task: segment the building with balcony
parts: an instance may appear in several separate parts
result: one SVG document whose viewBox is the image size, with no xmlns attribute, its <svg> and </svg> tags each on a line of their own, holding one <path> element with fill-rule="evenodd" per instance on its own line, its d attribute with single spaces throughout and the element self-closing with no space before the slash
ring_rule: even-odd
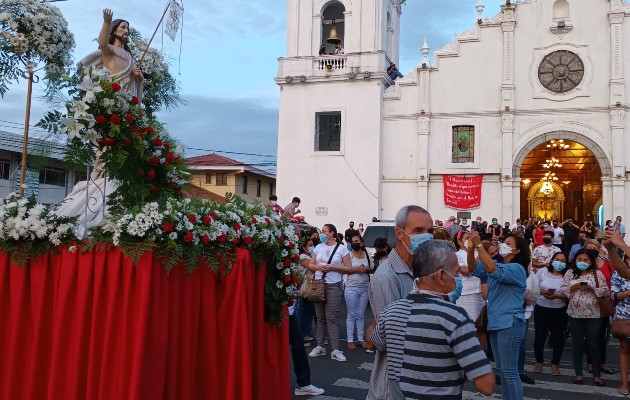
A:
<svg viewBox="0 0 630 400">
<path fill-rule="evenodd" d="M 225 201 L 225 194 L 230 193 L 235 194 L 250 202 L 258 201 L 266 203 L 270 195 L 275 194 L 275 189 L 276 180 L 274 175 L 270 173 L 250 165 L 214 153 L 206 155 L 188 158 L 186 162 L 192 173 L 191 186 L 191 191 L 195 193 L 195 197 L 200 197 L 212 198 L 219 201 Z M 210 192 L 212 196 L 205 196 L 204 192 Z"/>
</svg>

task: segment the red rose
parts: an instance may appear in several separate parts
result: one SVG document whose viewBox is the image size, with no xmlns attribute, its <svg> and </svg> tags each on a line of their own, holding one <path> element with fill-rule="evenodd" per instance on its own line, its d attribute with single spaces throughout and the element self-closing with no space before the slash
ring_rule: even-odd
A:
<svg viewBox="0 0 630 400">
<path fill-rule="evenodd" d="M 155 156 L 154 156 L 149 159 L 149 164 L 153 165 L 154 166 L 158 165 L 160 162 L 159 158 Z"/>
<path fill-rule="evenodd" d="M 131 139 L 129 138 L 126 138 L 122 139 L 123 146 L 124 145 L 129 145 L 131 143 Z"/>
<path fill-rule="evenodd" d="M 233 245 L 237 245 L 239 242 L 239 241 L 238 237 L 235 237 L 232 241 Z"/>
<path fill-rule="evenodd" d="M 115 82 L 113 82 L 111 87 L 114 92 L 116 92 L 120 91 L 122 87 L 121 86 L 121 85 Z"/>
<path fill-rule="evenodd" d="M 227 238 L 225 234 L 220 235 L 217 239 L 219 241 L 217 242 L 224 243 L 227 241 Z"/>
<path fill-rule="evenodd" d="M 130 123 L 134 121 L 135 118 L 134 117 L 132 114 L 128 114 L 125 116 L 125 120 Z"/>
<path fill-rule="evenodd" d="M 146 132 L 150 133 L 154 133 L 155 131 L 153 127 L 149 126 L 146 129 L 145 127 L 146 131 Z"/>
<path fill-rule="evenodd" d="M 211 226 L 210 225 L 212 221 L 211 217 L 206 215 L 206 216 L 203 217 L 203 224 L 207 226 Z"/>
<path fill-rule="evenodd" d="M 121 119 L 119 115 L 117 114 L 112 114 L 110 117 L 110 122 L 115 125 L 119 125 L 121 123 Z"/>
<path fill-rule="evenodd" d="M 284 283 L 291 283 L 292 280 L 291 275 L 284 275 L 283 279 Z"/>
<path fill-rule="evenodd" d="M 163 230 L 168 233 L 168 232 L 172 232 L 174 228 L 173 224 L 170 222 L 168 221 L 164 223 L 162 227 Z"/>
<path fill-rule="evenodd" d="M 299 259 L 299 255 L 296 254 L 293 258 L 293 262 L 296 263 L 298 263 L 300 258 Z"/>
<path fill-rule="evenodd" d="M 134 105 L 138 105 L 139 103 L 139 101 L 138 97 L 134 96 L 132 96 L 132 102 Z"/>
<path fill-rule="evenodd" d="M 112 146 L 115 142 L 113 138 L 107 138 L 106 141 L 108 146 Z"/>
<path fill-rule="evenodd" d="M 284 243 L 285 239 L 283 236 L 280 236 L 278 239 L 279 243 L 282 244 Z"/>
<path fill-rule="evenodd" d="M 241 225 L 237 223 L 234 226 L 235 231 L 237 231 L 237 232 L 241 229 Z"/>
<path fill-rule="evenodd" d="M 201 240 L 204 245 L 208 245 L 211 241 L 210 237 L 206 234 L 204 234 Z"/>
<path fill-rule="evenodd" d="M 169 149 L 170 149 L 171 145 L 167 142 L 164 142 L 163 144 L 164 148 Z"/>
<path fill-rule="evenodd" d="M 150 191 L 153 192 L 157 192 L 159 189 L 159 187 L 155 185 L 151 185 L 150 187 Z"/>
<path fill-rule="evenodd" d="M 194 224 L 196 221 L 196 216 L 194 215 L 189 215 L 188 218 L 189 222 Z"/>
<path fill-rule="evenodd" d="M 288 247 L 290 249 L 294 249 L 295 246 L 293 242 L 289 242 Z"/>
<path fill-rule="evenodd" d="M 297 284 L 299 281 L 299 279 L 297 275 L 292 275 L 292 279 L 293 283 Z"/>
<path fill-rule="evenodd" d="M 257 224 L 258 222 L 256 218 L 252 218 L 251 222 L 254 224 Z"/>
<path fill-rule="evenodd" d="M 269 218 L 265 218 L 265 222 L 269 225 L 271 225 L 271 220 Z"/>
<path fill-rule="evenodd" d="M 193 232 L 190 231 L 186 233 L 183 238 L 185 243 L 192 243 L 194 238 L 194 236 Z"/>
<path fill-rule="evenodd" d="M 138 126 L 133 126 L 131 129 L 132 132 L 138 134 L 136 133 L 140 133 L 140 130 Z"/>
<path fill-rule="evenodd" d="M 98 145 L 102 147 L 106 146 L 107 145 L 107 141 L 104 139 L 98 139 L 97 142 Z"/>
<path fill-rule="evenodd" d="M 243 243 L 246 245 L 248 245 L 252 243 L 252 238 L 249 236 L 248 236 L 243 239 Z"/>
<path fill-rule="evenodd" d="M 144 176 L 145 172 L 143 168 L 138 168 L 137 172 L 138 176 Z"/>
<path fill-rule="evenodd" d="M 172 162 L 173 161 L 175 157 L 174 153 L 170 152 L 169 152 L 166 157 L 166 159 L 170 162 Z"/>
<path fill-rule="evenodd" d="M 152 180 L 156 178 L 156 174 L 155 170 L 151 169 L 152 170 L 149 170 L 147 174 L 147 178 L 148 180 Z"/>
<path fill-rule="evenodd" d="M 105 116 L 101 115 L 98 115 L 95 120 L 97 124 L 103 124 L 107 123 L 107 118 Z"/>
<path fill-rule="evenodd" d="M 296 297 L 295 295 L 291 295 L 289 299 L 291 305 L 292 303 L 293 305 L 294 300 L 295 302 Z"/>
<path fill-rule="evenodd" d="M 285 258 L 283 261 L 283 265 L 286 267 L 289 267 L 291 264 L 291 260 L 289 258 Z"/>
<path fill-rule="evenodd" d="M 163 142 L 162 139 L 158 138 L 154 138 L 156 139 L 153 139 L 153 143 L 157 146 L 162 146 Z"/>
<path fill-rule="evenodd" d="M 217 220 L 218 219 L 218 215 L 214 212 L 212 212 L 211 211 L 210 216 L 213 220 Z"/>
<path fill-rule="evenodd" d="M 296 236 L 297 236 L 299 240 L 300 238 L 301 240 L 302 236 L 301 232 L 297 231 L 299 232 L 296 232 Z"/>
</svg>

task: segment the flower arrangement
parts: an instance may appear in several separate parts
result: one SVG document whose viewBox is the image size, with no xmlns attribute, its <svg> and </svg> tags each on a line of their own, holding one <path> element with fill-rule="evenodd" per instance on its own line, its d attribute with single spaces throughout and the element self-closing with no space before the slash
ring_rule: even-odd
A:
<svg viewBox="0 0 630 400">
<path fill-rule="evenodd" d="M 186 103 L 179 95 L 179 86 L 177 81 L 172 75 L 169 70 L 169 65 L 157 49 L 149 47 L 141 66 L 145 78 L 144 83 L 142 103 L 148 116 L 152 117 L 155 112 L 164 109 L 170 109 Z M 148 43 L 135 28 L 131 28 L 129 34 L 129 47 L 136 63 L 138 63 Z"/>
<path fill-rule="evenodd" d="M 74 36 L 69 30 L 66 21 L 57 7 L 52 6 L 47 2 L 42 2 L 38 0 L 0 0 L 0 63 L 0 95 L 4 95 L 8 90 L 8 83 L 17 80 L 21 74 L 18 67 L 29 62 L 44 64 L 46 78 L 50 81 L 59 80 L 67 67 L 72 63 L 71 54 L 75 45 Z"/>
<path fill-rule="evenodd" d="M 168 137 L 159 124 L 146 118 L 137 98 L 124 90 L 120 84 L 112 81 L 106 69 L 94 69 L 90 68 L 72 93 L 74 98 L 66 104 L 67 113 L 59 119 L 70 141 L 66 158 L 72 165 L 83 165 L 95 162 L 96 168 L 104 167 L 109 177 L 118 181 L 119 187 L 111 205 L 129 208 L 141 202 L 149 202 L 180 195 L 183 185 L 187 184 L 191 174 L 186 170 L 182 159 L 183 151 L 182 146 Z"/>
<path fill-rule="evenodd" d="M 298 246 L 299 237 L 292 226 L 286 224 L 267 207 L 260 203 L 251 204 L 240 198 L 229 196 L 229 203 L 223 204 L 208 200 L 197 201 L 189 199 L 169 199 L 163 203 L 151 202 L 136 206 L 124 212 L 108 214 L 103 226 L 92 230 L 92 241 L 95 247 L 105 243 L 121 247 L 123 253 L 137 262 L 144 253 L 151 251 L 161 260 L 168 271 L 178 264 L 184 266 L 189 274 L 199 267 L 201 262 L 217 273 L 228 274 L 233 261 L 235 246 L 243 247 L 249 250 L 257 264 L 266 266 L 265 298 L 266 318 L 272 323 L 281 323 L 283 307 L 293 302 L 301 284 L 297 265 L 299 261 Z M 93 246 L 86 246 L 84 250 L 90 250 Z"/>
<path fill-rule="evenodd" d="M 11 261 L 19 265 L 24 265 L 30 257 L 35 257 L 39 255 L 55 251 L 58 246 L 66 245 L 70 246 L 77 240 L 72 229 L 76 218 L 66 217 L 59 217 L 55 212 L 56 207 L 38 204 L 32 199 L 20 198 L 13 192 L 0 202 L 0 249 L 4 252 L 11 255 Z"/>
</svg>

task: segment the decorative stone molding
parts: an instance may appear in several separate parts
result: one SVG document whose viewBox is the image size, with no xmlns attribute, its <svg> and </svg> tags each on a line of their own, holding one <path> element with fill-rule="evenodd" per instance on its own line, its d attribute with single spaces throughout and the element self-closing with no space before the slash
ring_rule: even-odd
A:
<svg viewBox="0 0 630 400">
<path fill-rule="evenodd" d="M 611 127 L 614 128 L 619 128 L 623 129 L 625 126 L 625 110 L 621 108 L 622 109 L 615 109 L 611 110 Z"/>
<path fill-rule="evenodd" d="M 418 133 L 422 135 L 428 135 L 430 132 L 430 118 L 427 116 L 422 116 L 418 117 Z"/>
</svg>

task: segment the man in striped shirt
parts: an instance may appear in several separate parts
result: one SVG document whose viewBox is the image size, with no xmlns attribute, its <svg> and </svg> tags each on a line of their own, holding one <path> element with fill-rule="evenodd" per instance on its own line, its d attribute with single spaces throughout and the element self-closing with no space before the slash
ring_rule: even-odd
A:
<svg viewBox="0 0 630 400">
<path fill-rule="evenodd" d="M 389 379 L 398 381 L 400 389 L 406 399 L 452 400 L 462 398 L 463 385 L 467 378 L 473 381 L 477 389 L 484 395 L 492 395 L 494 388 L 494 378 L 491 366 L 479 344 L 474 326 L 464 309 L 448 301 L 448 294 L 456 289 L 455 277 L 459 268 L 454 249 L 443 241 L 429 241 L 420 245 L 414 253 L 412 263 L 415 285 L 413 291 L 404 299 L 392 303 L 382 311 L 375 330 L 371 333 L 371 340 L 378 350 L 387 352 L 387 373 Z"/>
</svg>

